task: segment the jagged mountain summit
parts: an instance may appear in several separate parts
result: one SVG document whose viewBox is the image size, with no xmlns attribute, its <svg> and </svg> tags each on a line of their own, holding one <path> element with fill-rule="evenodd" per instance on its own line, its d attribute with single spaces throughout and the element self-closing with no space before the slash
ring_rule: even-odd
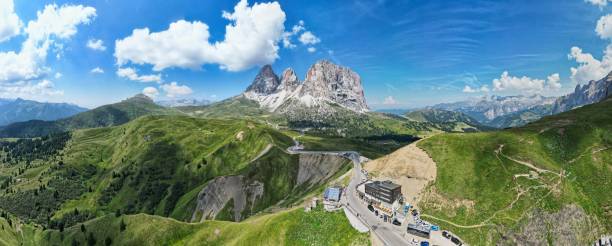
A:
<svg viewBox="0 0 612 246">
<path fill-rule="evenodd" d="M 604 99 L 612 95 L 612 72 L 605 77 L 597 81 L 592 80 L 588 84 L 582 85 L 577 85 L 574 92 L 559 98 L 555 102 L 552 110 L 553 114 L 561 113 L 562 112 L 568 111 L 577 107 L 602 101 Z"/>
<path fill-rule="evenodd" d="M 293 69 L 289 68 L 284 70 L 281 79 L 276 75 L 269 64 L 264 66 L 251 84 L 243 94 L 246 98 L 257 101 L 263 107 L 273 112 L 288 112 L 298 108 L 313 108 L 325 111 L 329 110 L 334 104 L 350 110 L 361 113 L 369 111 L 364 94 L 360 76 L 349 68 L 340 66 L 332 63 L 326 60 L 321 60 L 310 67 L 304 81 L 300 81 Z"/>
</svg>

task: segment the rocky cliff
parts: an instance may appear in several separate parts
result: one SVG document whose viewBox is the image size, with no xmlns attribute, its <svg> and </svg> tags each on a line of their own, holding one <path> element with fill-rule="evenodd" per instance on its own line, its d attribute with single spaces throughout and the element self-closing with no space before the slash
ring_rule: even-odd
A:
<svg viewBox="0 0 612 246">
<path fill-rule="evenodd" d="M 261 106 L 265 107 L 271 111 L 289 111 L 299 108 L 317 108 L 317 110 L 327 111 L 331 109 L 331 105 L 337 105 L 356 112 L 365 112 L 369 111 L 365 98 L 360 76 L 351 69 L 337 65 L 325 60 L 321 60 L 311 66 L 307 73 L 305 80 L 302 83 L 298 78 L 293 69 L 289 68 L 284 71 L 280 80 L 269 65 L 264 66 L 243 95 L 248 98 L 259 102 Z"/>
<path fill-rule="evenodd" d="M 587 84 L 583 85 L 577 85 L 573 93 L 571 93 L 556 100 L 553 106 L 553 110 L 552 110 L 554 114 L 563 112 L 568 111 L 577 107 L 598 102 L 612 95 L 612 71 L 610 74 L 598 81 L 591 81 Z"/>
</svg>

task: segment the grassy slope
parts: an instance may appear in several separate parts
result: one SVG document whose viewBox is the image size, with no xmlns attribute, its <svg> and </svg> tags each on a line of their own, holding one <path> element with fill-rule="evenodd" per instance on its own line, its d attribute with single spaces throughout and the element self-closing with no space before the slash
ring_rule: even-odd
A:
<svg viewBox="0 0 612 246">
<path fill-rule="evenodd" d="M 38 245 L 42 244 L 51 245 L 70 244 L 73 240 L 85 244 L 90 231 L 100 245 L 107 237 L 122 245 L 369 245 L 369 239 L 368 234 L 360 234 L 352 228 L 342 212 L 332 213 L 326 213 L 320 209 L 307 213 L 299 208 L 272 214 L 260 215 L 239 223 L 234 222 L 212 221 L 194 224 L 186 223 L 162 217 L 143 214 L 124 216 L 118 218 L 112 215 L 105 216 L 85 223 L 86 232 L 82 233 L 79 225 L 68 228 L 62 233 L 54 230 L 49 230 L 39 234 L 38 241 L 27 245 Z M 127 226 L 125 231 L 120 232 L 120 225 L 122 218 Z"/>
<path fill-rule="evenodd" d="M 612 99 L 604 102 L 588 106 L 558 115 L 548 117 L 524 127 L 497 132 L 466 134 L 441 134 L 422 141 L 419 146 L 427 151 L 437 163 L 438 169 L 437 179 L 434 185 L 436 191 L 445 197 L 452 204 L 469 204 L 473 202 L 473 206 L 448 206 L 441 210 L 433 204 L 421 203 L 425 213 L 463 225 L 495 224 L 498 234 L 488 226 L 471 229 L 459 228 L 440 222 L 444 226 L 449 228 L 470 242 L 486 244 L 499 240 L 500 233 L 504 233 L 513 228 L 523 221 L 523 216 L 534 208 L 539 208 L 550 212 L 559 210 L 564 204 L 578 204 L 604 226 L 599 230 L 612 231 L 612 196 L 609 192 L 612 186 Z M 528 162 L 540 168 L 546 169 L 556 173 L 565 170 L 565 177 L 561 178 L 552 173 L 541 174 L 539 180 L 531 180 L 524 178 L 513 179 L 514 174 L 527 174 L 530 169 L 504 156 Z M 522 190 L 533 187 L 515 202 L 512 207 L 508 207 L 517 196 L 519 186 Z M 503 156 L 495 152 L 503 144 Z M 544 183 L 545 188 L 536 188 Z"/>
</svg>

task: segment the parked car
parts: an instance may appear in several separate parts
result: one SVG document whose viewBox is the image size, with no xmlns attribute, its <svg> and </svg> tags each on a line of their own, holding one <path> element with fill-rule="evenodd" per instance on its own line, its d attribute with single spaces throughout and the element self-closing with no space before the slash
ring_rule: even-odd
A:
<svg viewBox="0 0 612 246">
<path fill-rule="evenodd" d="M 446 230 L 442 232 L 442 236 L 448 239 L 451 239 L 452 235 L 451 237 L 451 234 L 447 231 Z"/>
<path fill-rule="evenodd" d="M 392 224 L 397 226 L 401 226 L 401 222 L 400 222 L 396 219 L 392 221 Z"/>
<path fill-rule="evenodd" d="M 427 241 L 422 241 L 421 243 L 420 241 L 420 246 L 429 246 L 429 242 Z"/>
<path fill-rule="evenodd" d="M 374 211 L 375 216 L 378 216 L 379 214 L 380 213 L 376 210 L 377 211 Z"/>
<path fill-rule="evenodd" d="M 388 218 L 387 215 L 383 215 L 383 218 L 384 222 L 387 222 Z"/>
<path fill-rule="evenodd" d="M 462 244 L 462 243 L 457 237 L 453 236 L 452 235 L 451 241 L 455 244 L 459 246 L 463 245 Z"/>
<path fill-rule="evenodd" d="M 371 211 L 374 212 L 374 208 L 371 204 L 366 207 Z"/>
<path fill-rule="evenodd" d="M 418 212 L 415 208 L 413 211 L 412 209 L 412 214 L 413 216 L 417 216 L 418 214 Z"/>
</svg>

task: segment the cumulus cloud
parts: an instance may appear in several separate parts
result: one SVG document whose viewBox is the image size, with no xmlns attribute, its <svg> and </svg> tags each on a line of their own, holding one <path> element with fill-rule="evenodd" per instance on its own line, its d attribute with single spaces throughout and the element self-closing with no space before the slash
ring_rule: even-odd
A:
<svg viewBox="0 0 612 246">
<path fill-rule="evenodd" d="M 297 45 L 293 44 L 291 40 L 293 36 L 294 36 L 305 30 L 304 22 L 305 21 L 301 20 L 297 24 L 293 26 L 290 32 L 284 32 L 282 36 L 283 47 L 288 48 L 295 48 L 296 46 Z"/>
<path fill-rule="evenodd" d="M 308 47 L 307 50 L 309 53 L 313 53 L 316 52 L 316 48 L 314 47 Z"/>
<path fill-rule="evenodd" d="M 147 83 L 148 82 L 158 82 L 158 83 L 162 81 L 161 76 L 160 74 L 140 75 L 138 75 L 137 71 L 133 68 L 127 67 L 129 68 L 119 68 L 116 73 L 118 77 L 126 78 L 130 80 L 135 81 Z"/>
<path fill-rule="evenodd" d="M 307 45 L 313 45 L 319 43 L 321 40 L 317 37 L 311 32 L 310 31 L 306 31 L 300 35 L 299 40 L 302 44 Z"/>
<path fill-rule="evenodd" d="M 166 97 L 172 98 L 177 97 L 188 95 L 192 93 L 192 89 L 185 85 L 178 85 L 177 82 L 172 82 L 170 83 L 161 85 L 161 89 L 166 93 Z"/>
<path fill-rule="evenodd" d="M 472 88 L 471 86 L 467 85 L 466 84 L 463 90 L 464 93 L 473 93 L 484 92 L 488 92 L 490 91 L 487 85 L 483 85 L 479 88 Z"/>
<path fill-rule="evenodd" d="M 89 39 L 86 45 L 89 48 L 96 51 L 105 51 L 106 49 L 105 45 L 104 47 L 103 41 L 98 39 L 99 40 L 93 39 Z"/>
<path fill-rule="evenodd" d="M 55 79 L 58 79 L 62 77 L 64 75 L 62 73 L 58 72 L 56 72 L 54 76 Z"/>
<path fill-rule="evenodd" d="M 104 70 L 103 69 L 99 67 L 97 67 L 93 68 L 91 71 L 90 69 L 90 73 L 99 74 L 103 74 L 104 72 Z"/>
<path fill-rule="evenodd" d="M 23 24 L 22 22 L 14 11 L 14 4 L 13 0 L 0 0 L 0 42 L 4 42 L 17 35 L 20 34 L 20 31 Z"/>
<path fill-rule="evenodd" d="M 534 79 L 526 76 L 520 77 L 510 76 L 508 71 L 504 71 L 499 78 L 494 79 L 492 83 L 493 87 L 493 91 L 510 91 L 526 93 L 536 93 L 543 92 L 546 90 L 557 89 L 561 87 L 559 74 L 553 74 L 548 76 L 547 80 L 539 79 Z"/>
<path fill-rule="evenodd" d="M 601 16 L 597 23 L 595 30 L 599 37 L 603 39 L 612 39 L 612 14 L 607 14 L 609 15 Z"/>
<path fill-rule="evenodd" d="M 398 104 L 396 100 L 395 100 L 393 96 L 386 96 L 388 97 L 384 98 L 383 105 L 396 105 Z"/>
<path fill-rule="evenodd" d="M 154 87 L 147 87 L 143 89 L 142 93 L 147 96 L 153 98 L 157 97 L 159 95 L 159 91 Z"/>
<path fill-rule="evenodd" d="M 592 80 L 598 80 L 602 78 L 608 74 L 612 69 L 612 45 L 608 45 L 605 51 L 602 60 L 595 59 L 590 53 L 584 53 L 581 48 L 577 47 L 572 47 L 568 58 L 577 62 L 579 66 L 570 68 L 571 75 L 570 77 L 573 82 L 578 83 L 586 83 Z"/>
<path fill-rule="evenodd" d="M 609 1 L 610 0 L 586 0 L 584 1 L 599 7 L 602 8 L 606 6 Z"/>
<path fill-rule="evenodd" d="M 174 67 L 197 69 L 206 64 L 218 64 L 221 69 L 232 71 L 241 71 L 257 65 L 270 64 L 278 58 L 279 42 L 282 38 L 284 30 L 285 14 L 278 2 L 259 3 L 249 6 L 247 0 L 241 0 L 234 8 L 233 13 L 223 12 L 222 17 L 231 22 L 226 27 L 224 40 L 213 43 L 208 42 L 210 35 L 207 24 L 199 21 L 192 22 L 181 20 L 170 24 L 169 29 L 159 32 L 152 32 L 147 28 L 133 30 L 132 35 L 116 41 L 115 55 L 118 65 L 122 66 L 129 63 L 138 64 L 153 64 L 153 70 L 160 71 L 167 68 Z"/>
<path fill-rule="evenodd" d="M 12 93 L 26 97 L 32 98 L 32 93 L 37 93 L 40 95 L 60 95 L 64 93 L 54 89 L 53 82 L 44 79 L 52 70 L 45 65 L 48 53 L 53 50 L 56 54 L 56 57 L 61 58 L 62 46 L 61 42 L 70 38 L 77 33 L 77 26 L 83 24 L 88 24 L 96 15 L 96 9 L 79 5 L 64 5 L 60 7 L 54 4 L 46 5 L 42 11 L 38 11 L 36 19 L 29 21 L 23 32 L 27 38 L 22 42 L 20 51 L 12 51 L 0 52 L 0 88 L 2 88 L 2 93 Z M 1 11 L 6 11 L 3 7 Z"/>
<path fill-rule="evenodd" d="M 45 79 L 39 81 L 19 81 L 11 83 L 7 83 L 1 84 L 0 89 L 0 97 L 11 98 L 21 97 L 22 98 L 34 98 L 49 99 L 46 97 L 55 96 L 62 96 L 64 92 L 61 90 L 57 90 L 53 82 Z"/>
</svg>

